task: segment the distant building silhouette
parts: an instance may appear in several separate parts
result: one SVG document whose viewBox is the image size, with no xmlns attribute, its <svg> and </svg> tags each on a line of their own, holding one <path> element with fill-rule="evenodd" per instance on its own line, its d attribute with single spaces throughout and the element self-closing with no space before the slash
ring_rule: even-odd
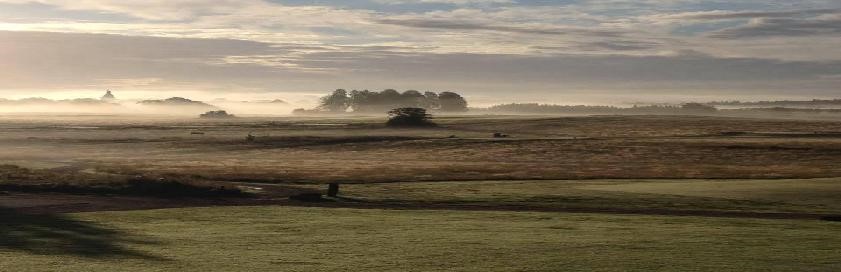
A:
<svg viewBox="0 0 841 272">
<path fill-rule="evenodd" d="M 112 101 L 116 100 L 116 98 L 109 89 L 108 91 L 107 89 L 105 96 L 104 94 L 101 98 L 101 100 L 106 101 Z"/>
</svg>

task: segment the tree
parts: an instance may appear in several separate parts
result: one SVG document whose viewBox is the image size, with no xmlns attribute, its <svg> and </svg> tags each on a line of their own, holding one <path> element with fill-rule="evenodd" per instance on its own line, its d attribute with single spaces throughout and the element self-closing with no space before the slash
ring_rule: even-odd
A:
<svg viewBox="0 0 841 272">
<path fill-rule="evenodd" d="M 443 92 L 439 94 L 438 98 L 440 105 L 440 111 L 445 112 L 464 112 L 468 110 L 467 105 L 467 101 L 460 95 L 456 93 L 452 92 Z"/>
<path fill-rule="evenodd" d="M 430 110 L 437 110 L 453 112 L 462 112 L 467 110 L 467 101 L 459 94 L 452 92 L 445 92 L 440 94 L 433 92 L 426 92 L 422 93 L 415 90 L 408 90 L 401 93 L 393 89 L 387 89 L 380 92 L 365 90 L 360 91 L 354 90 L 348 92 L 343 89 L 339 89 L 321 99 L 321 103 L 317 109 L 324 112 L 339 113 L 345 112 L 350 108 L 353 112 L 360 113 L 375 113 L 382 112 L 397 108 L 424 108 Z"/>
<path fill-rule="evenodd" d="M 407 90 L 401 94 L 400 107 L 423 107 L 422 103 L 424 99 L 424 95 L 419 92 L 415 90 Z"/>
<path fill-rule="evenodd" d="M 346 112 L 347 108 L 348 108 L 350 99 L 349 98 L 346 90 L 342 89 L 338 89 L 329 95 L 321 98 L 320 108 L 321 108 L 330 112 Z"/>
<path fill-rule="evenodd" d="M 439 95 L 437 93 L 428 91 L 424 93 L 424 99 L 422 104 L 423 105 L 419 106 L 427 109 L 439 109 L 440 107 Z"/>
<path fill-rule="evenodd" d="M 402 99 L 402 95 L 397 91 L 393 89 L 387 89 L 379 93 L 378 97 L 378 101 L 380 105 L 386 107 L 386 109 L 394 108 L 395 107 L 399 107 Z"/>
<path fill-rule="evenodd" d="M 350 92 L 349 99 L 349 105 L 351 109 L 355 112 L 363 112 L 368 110 L 367 106 L 371 104 L 372 98 L 374 93 L 368 90 L 358 91 L 354 90 Z"/>
<path fill-rule="evenodd" d="M 233 115 L 228 113 L 224 110 L 218 110 L 216 111 L 209 111 L 200 115 L 200 118 L 214 119 L 227 118 L 231 118 L 236 117 Z"/>
<path fill-rule="evenodd" d="M 681 106 L 681 109 L 688 111 L 697 112 L 702 112 L 707 113 L 711 112 L 715 112 L 718 110 L 715 107 L 699 103 L 686 103 Z"/>
<path fill-rule="evenodd" d="M 435 124 L 430 121 L 431 117 L 426 111 L 426 109 L 420 108 L 408 107 L 403 108 L 397 108 L 392 110 L 388 112 L 389 118 L 386 124 L 387 126 L 396 127 L 412 127 L 435 126 Z"/>
</svg>

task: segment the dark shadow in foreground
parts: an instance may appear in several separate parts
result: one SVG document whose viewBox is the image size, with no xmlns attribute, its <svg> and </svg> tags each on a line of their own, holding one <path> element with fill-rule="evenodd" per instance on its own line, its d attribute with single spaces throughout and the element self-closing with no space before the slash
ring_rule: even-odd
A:
<svg viewBox="0 0 841 272">
<path fill-rule="evenodd" d="M 141 239 L 127 233 L 90 222 L 82 221 L 60 214 L 31 214 L 21 213 L 11 209 L 0 207 L 0 249 L 19 251 L 42 255 L 72 255 L 90 258 L 136 258 L 162 261 L 167 259 L 127 248 L 123 245 L 134 244 L 157 244 L 157 242 L 147 239 Z"/>
</svg>

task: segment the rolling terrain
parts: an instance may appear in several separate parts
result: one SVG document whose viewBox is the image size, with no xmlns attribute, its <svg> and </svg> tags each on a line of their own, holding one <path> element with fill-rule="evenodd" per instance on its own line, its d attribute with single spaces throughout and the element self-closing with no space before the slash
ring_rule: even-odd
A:
<svg viewBox="0 0 841 272">
<path fill-rule="evenodd" d="M 384 127 L 382 118 L 242 118 L 215 120 L 86 116 L 51 118 L 0 117 L 0 217 L 0 270 L 30 271 L 129 270 L 159 270 L 344 271 L 347 267 L 384 271 L 440 271 L 675 270 L 697 271 L 794 270 L 832 271 L 841 268 L 834 253 L 841 249 L 835 234 L 841 229 L 841 179 L 841 122 L 684 116 L 598 116 L 580 117 L 516 116 L 451 116 L 437 118 L 438 128 L 398 129 Z M 338 197 L 301 197 L 323 194 L 327 183 L 341 183 Z M 510 135 L 504 138 L 493 138 L 494 132 Z"/>
</svg>

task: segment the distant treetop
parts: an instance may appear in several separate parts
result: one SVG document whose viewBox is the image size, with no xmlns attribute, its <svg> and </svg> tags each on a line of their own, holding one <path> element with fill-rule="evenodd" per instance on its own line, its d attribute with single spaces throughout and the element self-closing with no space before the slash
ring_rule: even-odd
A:
<svg viewBox="0 0 841 272">
<path fill-rule="evenodd" d="M 110 90 L 107 90 L 105 94 L 101 97 L 101 100 L 106 101 L 111 101 L 116 100 L 116 98 L 112 93 Z"/>
<path fill-rule="evenodd" d="M 393 89 L 387 89 L 380 92 L 365 90 L 360 91 L 354 90 L 349 92 L 344 89 L 338 89 L 331 94 L 321 98 L 320 104 L 318 108 L 322 111 L 336 113 L 343 113 L 349 110 L 362 113 L 381 112 L 385 112 L 397 108 L 420 108 L 443 112 L 462 112 L 467 111 L 467 102 L 460 94 L 453 92 L 444 92 L 440 93 L 430 92 L 426 92 L 422 93 L 415 90 L 408 90 L 401 93 Z"/>
<path fill-rule="evenodd" d="M 200 118 L 215 119 L 227 118 L 231 118 L 235 117 L 234 115 L 230 114 L 223 110 L 218 110 L 216 111 L 209 111 L 200 115 Z"/>
<path fill-rule="evenodd" d="M 200 101 L 196 101 L 185 98 L 179 97 L 172 97 L 162 100 L 144 100 L 137 103 L 140 104 L 150 106 L 186 106 L 210 110 L 218 110 L 218 107 Z"/>
</svg>

